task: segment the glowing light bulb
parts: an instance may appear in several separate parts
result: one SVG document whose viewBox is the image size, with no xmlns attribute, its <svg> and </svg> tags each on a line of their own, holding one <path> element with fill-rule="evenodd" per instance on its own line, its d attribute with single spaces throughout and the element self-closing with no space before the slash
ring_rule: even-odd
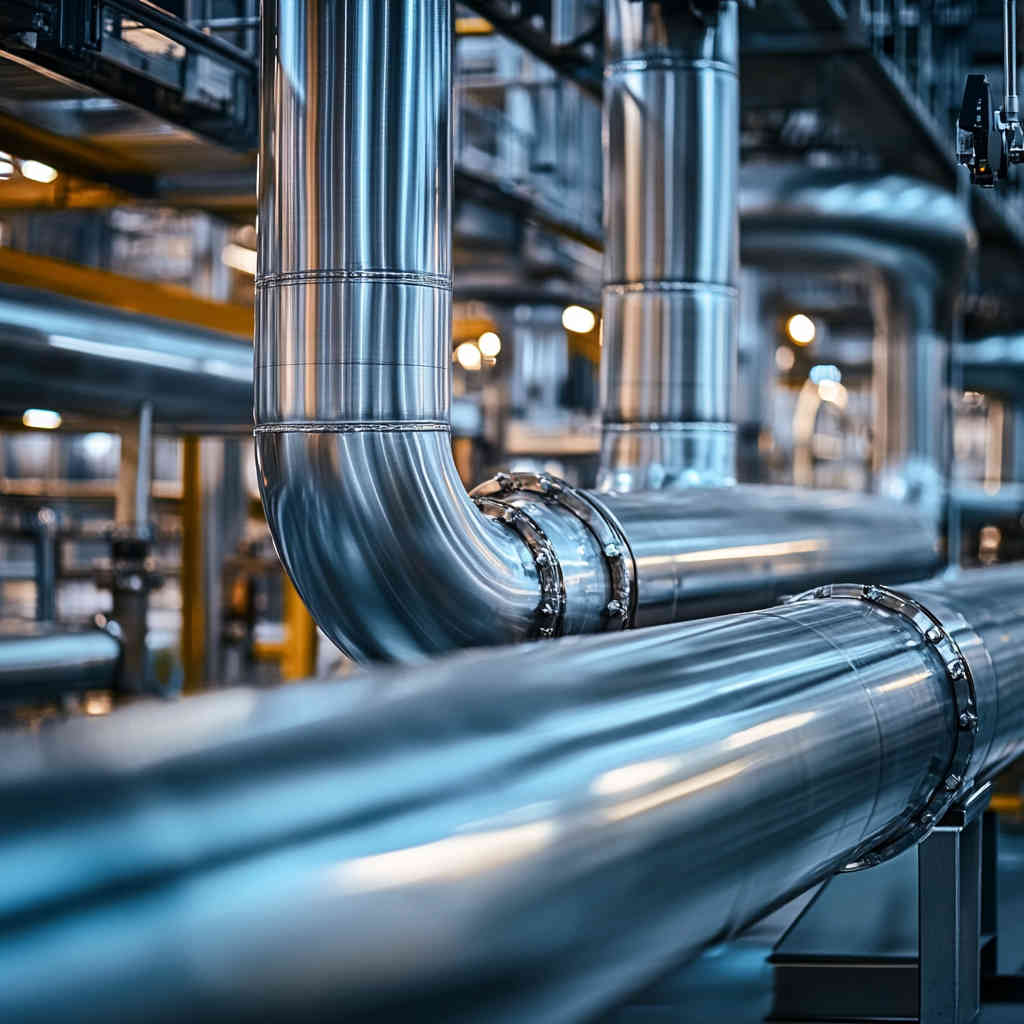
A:
<svg viewBox="0 0 1024 1024">
<path fill-rule="evenodd" d="M 574 333 L 588 333 L 593 330 L 596 323 L 596 316 L 592 311 L 584 307 L 576 305 L 570 305 L 563 310 L 562 317 L 562 324 L 565 329 Z"/>
<path fill-rule="evenodd" d="M 24 410 L 22 421 L 24 426 L 35 429 L 54 430 L 60 427 L 62 422 L 62 417 L 60 413 L 53 410 L 34 408 Z"/>
<path fill-rule="evenodd" d="M 494 358 L 501 352 L 501 340 L 498 334 L 492 331 L 486 331 L 477 339 L 477 346 L 482 355 L 489 358 Z"/>
<path fill-rule="evenodd" d="M 20 163 L 20 169 L 21 173 L 25 178 L 39 183 L 46 184 L 52 183 L 58 176 L 58 171 L 54 168 L 44 163 L 34 160 L 22 160 Z"/>
<path fill-rule="evenodd" d="M 468 371 L 476 371 L 480 369 L 482 364 L 482 357 L 481 350 L 477 347 L 476 343 L 467 341 L 460 344 L 456 347 L 454 355 L 456 360 L 462 368 Z"/>
<path fill-rule="evenodd" d="M 786 325 L 787 332 L 791 340 L 796 344 L 804 346 L 814 341 L 816 334 L 816 325 L 810 317 L 799 312 L 789 318 Z"/>
</svg>

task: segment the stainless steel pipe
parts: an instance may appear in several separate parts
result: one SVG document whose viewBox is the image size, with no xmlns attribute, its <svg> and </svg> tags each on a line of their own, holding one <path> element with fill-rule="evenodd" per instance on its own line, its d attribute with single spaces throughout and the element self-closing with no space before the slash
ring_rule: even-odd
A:
<svg viewBox="0 0 1024 1024">
<path fill-rule="evenodd" d="M 260 187 L 260 239 L 255 366 L 257 460 L 264 504 L 280 555 L 299 592 L 326 634 L 353 657 L 410 660 L 456 647 L 490 645 L 542 636 L 610 630 L 702 611 L 689 596 L 720 581 L 731 596 L 717 607 L 751 607 L 751 593 L 775 595 L 847 571 L 850 551 L 869 552 L 859 566 L 879 567 L 877 537 L 900 537 L 891 570 L 904 578 L 925 575 L 935 566 L 935 534 L 885 501 L 841 499 L 850 514 L 843 525 L 821 516 L 819 495 L 781 500 L 792 519 L 776 524 L 763 498 L 737 493 L 728 506 L 728 520 L 746 538 L 742 544 L 723 542 L 722 523 L 689 519 L 700 498 L 643 507 L 612 494 L 597 496 L 542 478 L 499 477 L 466 496 L 450 453 L 450 3 L 446 0 L 405 0 L 387 5 L 365 0 L 280 2 L 265 6 Z M 699 262 L 719 259 L 709 236 Z M 669 306 L 690 300 L 670 289 Z M 771 554 L 750 557 L 755 542 Z"/>
<path fill-rule="evenodd" d="M 1012 567 L 908 589 L 916 604 L 877 588 L 849 588 L 765 611 L 629 633 L 461 655 L 432 664 L 268 693 L 235 689 L 168 708 L 132 708 L 101 721 L 74 721 L 46 734 L 13 739 L 0 746 L 1 853 L 10 870 L 0 891 L 0 1016 L 26 1024 L 68 1017 L 91 1022 L 375 1020 L 391 1015 L 446 1021 L 575 1021 L 594 1015 L 708 944 L 726 939 L 778 904 L 853 862 L 868 863 L 918 839 L 947 802 L 1021 752 L 1024 738 L 1024 569 Z"/>
<path fill-rule="evenodd" d="M 603 430 L 599 490 L 628 491 L 735 482 L 735 428 L 731 409 L 738 319 L 737 289 L 738 259 L 737 203 L 739 143 L 738 4 L 724 2 L 717 14 L 699 15 L 691 5 L 605 0 L 605 188 L 604 313 L 601 367 Z"/>
<path fill-rule="evenodd" d="M 1004 0 L 1003 9 L 1004 55 L 1004 95 L 1003 116 L 1004 120 L 1015 120 L 1019 114 L 1019 99 L 1017 93 L 1017 17 L 1016 0 Z"/>
<path fill-rule="evenodd" d="M 120 311 L 42 291 L 0 283 L 0 357 L 5 365 L 0 395 L 0 411 L 20 417 L 29 401 L 49 406 L 60 412 L 119 419 L 137 416 L 140 405 L 151 402 L 154 421 L 164 428 L 214 430 L 248 430 L 252 404 L 252 348 L 245 339 L 192 326 Z"/>
<path fill-rule="evenodd" d="M 298 591 L 327 635 L 354 657 L 412 658 L 457 647 L 516 640 L 537 634 L 537 609 L 550 599 L 529 542 L 515 523 L 481 511 L 463 491 L 450 450 L 451 284 L 451 3 L 447 0 L 278 1 L 264 4 L 255 393 L 256 448 L 263 501 L 279 553 Z M 603 561 L 592 535 L 569 514 L 563 531 L 576 549 L 581 579 L 566 597 L 570 622 L 599 622 L 607 600 Z"/>
<path fill-rule="evenodd" d="M 113 689 L 117 681 L 121 658 L 121 644 L 114 635 L 98 628 L 76 630 L 49 625 L 20 623 L 0 629 L 0 706 L 52 699 L 64 694 L 96 689 Z"/>
<path fill-rule="evenodd" d="M 637 600 L 632 624 L 644 626 L 764 607 L 826 579 L 866 578 L 892 583 L 925 577 L 938 569 L 940 562 L 939 540 L 934 526 L 900 502 L 848 492 L 812 491 L 761 485 L 743 485 L 648 493 L 603 494 L 599 497 L 627 535 L 636 571 Z"/>
</svg>

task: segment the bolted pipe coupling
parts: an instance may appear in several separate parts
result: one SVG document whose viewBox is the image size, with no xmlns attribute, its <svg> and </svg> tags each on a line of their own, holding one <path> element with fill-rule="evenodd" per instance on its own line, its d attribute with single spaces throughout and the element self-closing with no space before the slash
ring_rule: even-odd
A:
<svg viewBox="0 0 1024 1024">
<path fill-rule="evenodd" d="M 622 529 L 612 513 L 591 494 L 573 487 L 564 481 L 545 473 L 500 473 L 476 487 L 470 495 L 484 514 L 503 522 L 519 534 L 533 557 L 540 593 L 536 614 L 535 636 L 547 637 L 586 632 L 615 631 L 632 627 L 637 597 L 635 559 Z"/>
<path fill-rule="evenodd" d="M 842 870 L 851 871 L 874 866 L 903 852 L 924 838 L 959 796 L 968 794 L 975 785 L 975 774 L 985 762 L 985 746 L 982 723 L 983 711 L 995 699 L 996 683 L 992 662 L 981 638 L 959 612 L 941 601 L 941 594 L 923 594 L 928 606 L 908 594 L 876 585 L 829 584 L 788 599 L 786 603 L 833 598 L 864 601 L 902 617 L 918 633 L 940 665 L 949 686 L 954 725 L 949 758 L 943 769 L 927 780 L 918 796 L 908 805 L 907 811 L 882 834 L 877 834 L 856 850 Z"/>
</svg>

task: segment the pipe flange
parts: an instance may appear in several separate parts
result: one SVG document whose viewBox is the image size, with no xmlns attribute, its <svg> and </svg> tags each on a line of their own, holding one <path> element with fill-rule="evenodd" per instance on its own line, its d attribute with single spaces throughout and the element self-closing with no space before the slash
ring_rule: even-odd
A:
<svg viewBox="0 0 1024 1024">
<path fill-rule="evenodd" d="M 598 542 L 609 575 L 610 595 L 604 610 L 604 631 L 620 631 L 631 627 L 634 619 L 637 596 L 635 561 L 624 533 L 612 515 L 590 495 L 573 487 L 565 481 L 546 473 L 499 473 L 470 492 L 474 498 L 486 497 L 501 498 L 523 493 L 538 496 L 544 501 L 564 508 L 581 521 Z"/>
<path fill-rule="evenodd" d="M 907 596 L 880 586 L 849 584 L 831 584 L 808 591 L 792 599 L 792 603 L 803 600 L 841 598 L 865 601 L 900 615 L 909 622 L 941 661 L 952 691 L 957 725 L 952 756 L 939 784 L 927 787 L 912 804 L 913 811 L 891 830 L 873 838 L 855 850 L 851 860 L 841 870 L 852 871 L 874 866 L 913 846 L 925 836 L 953 803 L 970 777 L 970 766 L 979 725 L 977 695 L 971 664 L 944 623 L 924 606 Z"/>
<path fill-rule="evenodd" d="M 484 514 L 509 526 L 521 537 L 532 555 L 540 585 L 540 599 L 534 615 L 536 637 L 548 638 L 562 635 L 563 622 L 566 599 L 564 581 L 560 564 L 552 544 L 538 523 L 524 511 L 500 500 L 478 495 L 474 492 L 473 497 L 476 504 Z"/>
</svg>

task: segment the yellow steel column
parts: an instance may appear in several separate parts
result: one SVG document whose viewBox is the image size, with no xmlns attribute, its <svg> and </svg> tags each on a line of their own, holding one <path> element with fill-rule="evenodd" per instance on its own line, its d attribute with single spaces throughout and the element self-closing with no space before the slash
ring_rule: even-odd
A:
<svg viewBox="0 0 1024 1024">
<path fill-rule="evenodd" d="M 317 657 L 317 630 L 311 615 L 286 574 L 282 572 L 284 600 L 284 647 L 281 664 L 282 678 L 286 681 L 308 678 L 315 674 Z"/>
</svg>

